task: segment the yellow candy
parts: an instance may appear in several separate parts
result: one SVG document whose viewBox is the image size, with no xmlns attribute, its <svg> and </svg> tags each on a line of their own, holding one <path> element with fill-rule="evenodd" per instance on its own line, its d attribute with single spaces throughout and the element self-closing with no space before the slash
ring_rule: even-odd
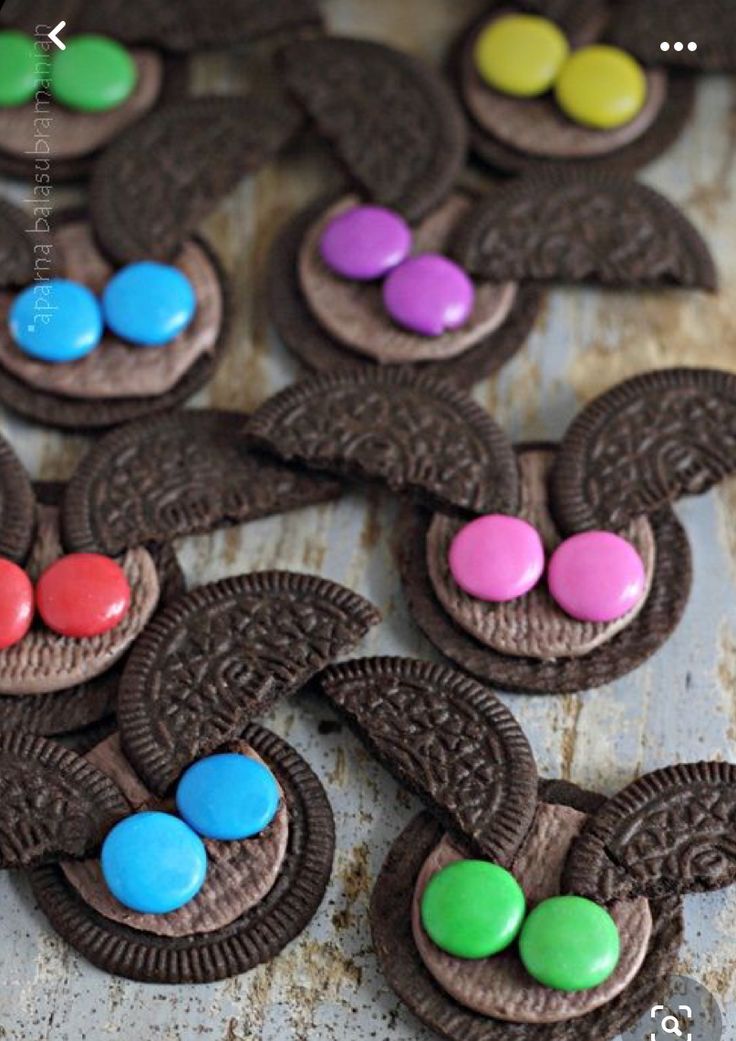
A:
<svg viewBox="0 0 736 1041">
<path fill-rule="evenodd" d="M 555 85 L 555 94 L 559 106 L 570 119 L 585 126 L 603 130 L 616 128 L 630 122 L 641 110 L 646 100 L 647 84 L 644 71 L 635 59 L 620 49 L 605 45 L 594 45 L 582 48 L 571 55 L 563 65 Z"/>
<path fill-rule="evenodd" d="M 477 39 L 474 51 L 474 61 L 479 74 L 488 85 L 503 93 L 520 97 L 533 97 L 543 94 L 551 89 L 569 52 L 567 40 L 559 28 L 547 19 L 532 15 L 508 15 L 497 19 L 481 32 Z"/>
</svg>

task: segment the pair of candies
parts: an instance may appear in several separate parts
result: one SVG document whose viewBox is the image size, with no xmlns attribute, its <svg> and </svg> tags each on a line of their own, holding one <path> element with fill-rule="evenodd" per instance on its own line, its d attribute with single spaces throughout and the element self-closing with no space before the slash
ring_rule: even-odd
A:
<svg viewBox="0 0 736 1041">
<path fill-rule="evenodd" d="M 326 225 L 320 240 L 320 254 L 330 270 L 344 278 L 357 281 L 375 281 L 383 279 L 382 294 L 384 306 L 389 315 L 400 326 L 421 336 L 434 337 L 463 326 L 473 311 L 475 293 L 472 281 L 458 265 L 440 254 L 430 253 L 411 256 L 412 236 L 406 221 L 396 212 L 379 206 L 363 205 L 354 207 L 335 217 Z"/>
<path fill-rule="evenodd" d="M 420 910 L 423 928 L 435 945 L 455 957 L 472 960 L 487 958 L 499 953 L 517 940 L 520 958 L 529 975 L 546 987 L 566 991 L 588 990 L 601 984 L 614 972 L 620 957 L 620 938 L 615 921 L 605 909 L 588 899 L 572 895 L 552 897 L 539 903 L 528 915 L 523 890 L 510 872 L 489 862 L 477 860 L 459 860 L 448 865 L 431 877 L 422 897 Z"/>
<path fill-rule="evenodd" d="M 102 847 L 101 866 L 105 882 L 115 898 L 126 907 L 141 913 L 163 914 L 176 910 L 195 897 L 204 883 L 207 871 L 207 853 L 201 837 L 226 841 L 247 839 L 264 830 L 272 821 L 278 809 L 280 792 L 274 776 L 265 764 L 241 754 L 225 753 L 207 757 L 194 764 L 183 774 L 176 791 L 176 806 L 180 816 L 156 811 L 141 812 L 124 819 L 109 832 Z"/>
<path fill-rule="evenodd" d="M 21 640 L 29 630 L 36 609 L 48 628 L 65 637 L 84 638 L 103 634 L 118 625 L 129 611 L 131 592 L 124 570 L 113 560 L 97 553 L 75 553 L 60 558 L 43 572 L 34 587 L 25 571 L 12 561 L 0 558 L 0 648 L 7 648 Z"/>
<path fill-rule="evenodd" d="M 65 49 L 55 51 L 52 57 L 47 54 L 48 40 L 43 40 L 43 47 L 39 47 L 32 36 L 16 30 L 0 31 L 0 106 L 15 107 L 31 101 L 37 91 L 48 83 L 54 98 L 68 108 L 85 112 L 102 112 L 118 107 L 128 99 L 135 89 L 138 77 L 136 65 L 126 48 L 111 38 L 94 35 L 81 35 L 67 41 Z"/>
<path fill-rule="evenodd" d="M 520 14 L 500 17 L 480 33 L 475 45 L 474 60 L 479 74 L 489 86 L 508 95 L 526 98 L 540 96 L 553 88 L 557 104 L 571 120 L 594 129 L 613 129 L 628 123 L 643 109 L 647 92 L 646 77 L 639 63 L 628 53 L 613 46 L 598 44 L 582 47 L 571 54 L 567 39 L 554 22 L 539 16 Z"/>
<path fill-rule="evenodd" d="M 622 617 L 640 602 L 646 587 L 645 568 L 640 556 L 631 543 L 610 531 L 591 531 L 574 535 L 561 542 L 552 554 L 547 570 L 547 584 L 551 596 L 566 613 L 577 620 L 588 622 L 610 622 Z M 456 584 L 471 596 L 490 602 L 505 602 L 523 596 L 539 582 L 545 569 L 545 550 L 538 530 L 521 518 L 499 514 L 490 514 L 475 519 L 460 529 L 451 542 L 448 560 L 451 573 Z"/>
<path fill-rule="evenodd" d="M 169 343 L 190 324 L 196 309 L 196 295 L 189 280 L 177 267 L 143 260 L 123 267 L 107 283 L 100 301 L 85 285 L 65 279 L 52 279 L 29 286 L 15 297 L 8 319 L 11 335 L 19 348 L 32 357 L 51 363 L 72 362 L 85 357 L 99 345 L 105 325 L 120 338 L 136 346 L 155 347 Z"/>
</svg>

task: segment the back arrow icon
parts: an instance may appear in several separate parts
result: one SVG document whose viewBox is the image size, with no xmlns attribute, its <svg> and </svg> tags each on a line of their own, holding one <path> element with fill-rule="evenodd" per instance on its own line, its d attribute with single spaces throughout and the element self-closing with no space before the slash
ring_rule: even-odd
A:
<svg viewBox="0 0 736 1041">
<path fill-rule="evenodd" d="M 66 21 L 62 20 L 48 33 L 49 39 L 62 51 L 66 49 L 65 43 L 60 39 L 58 35 L 66 26 Z"/>
</svg>

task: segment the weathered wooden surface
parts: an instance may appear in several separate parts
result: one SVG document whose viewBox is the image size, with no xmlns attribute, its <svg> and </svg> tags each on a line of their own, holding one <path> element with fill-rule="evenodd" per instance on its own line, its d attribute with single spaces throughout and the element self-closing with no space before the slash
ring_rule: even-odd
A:
<svg viewBox="0 0 736 1041">
<path fill-rule="evenodd" d="M 271 724 L 307 756 L 329 789 L 337 817 L 338 853 L 329 896 L 305 935 L 269 966 L 218 985 L 161 989 L 111 978 L 94 970 L 58 939 L 35 909 L 26 884 L 16 877 L 0 878 L 0 1036 L 19 1041 L 136 1038 L 165 1041 L 262 1039 L 266 1041 L 362 1041 L 366 1038 L 421 1039 L 430 1037 L 396 1001 L 377 971 L 367 925 L 367 903 L 373 879 L 390 842 L 416 807 L 346 732 L 319 733 L 319 722 L 333 717 L 317 699 L 298 699 L 272 713 Z M 709 240 L 719 263 L 723 286 L 718 298 L 672 293 L 623 294 L 573 290 L 555 292 L 526 349 L 491 383 L 478 388 L 478 396 L 518 438 L 556 438 L 581 403 L 620 378 L 654 366 L 684 363 L 736 367 L 736 85 L 722 76 L 701 83 L 695 119 L 680 143 L 643 175 L 678 201 Z M 644 770 L 677 760 L 736 755 L 736 480 L 711 495 L 678 508 L 693 543 L 696 584 L 682 626 L 661 652 L 638 672 L 605 689 L 576 697 L 505 698 L 530 735 L 542 771 L 611 792 Z M 360 651 L 436 656 L 408 618 L 393 561 L 394 505 L 378 493 L 351 494 L 342 502 L 198 539 L 181 546 L 189 581 L 205 581 L 252 568 L 279 567 L 318 572 L 360 590 L 382 608 L 387 620 Z M 332 176 L 323 156 L 299 153 L 240 187 L 209 222 L 208 230 L 234 277 L 238 310 L 234 345 L 212 386 L 196 402 L 247 409 L 293 379 L 298 369 L 269 332 L 259 282 L 268 245 L 278 224 Z M 437 61 L 451 34 L 483 3 L 456 0 L 327 0 L 325 7 L 334 30 L 378 37 Z M 724 1038 L 736 1039 L 736 891 L 688 900 L 687 935 L 679 970 L 702 980 L 717 996 L 728 1017 Z M 66 477 L 85 445 L 84 438 L 50 434 L 3 414 L 2 427 L 36 477 Z M 235 89 L 249 82 L 250 59 L 230 56 L 198 62 L 196 86 Z"/>
</svg>

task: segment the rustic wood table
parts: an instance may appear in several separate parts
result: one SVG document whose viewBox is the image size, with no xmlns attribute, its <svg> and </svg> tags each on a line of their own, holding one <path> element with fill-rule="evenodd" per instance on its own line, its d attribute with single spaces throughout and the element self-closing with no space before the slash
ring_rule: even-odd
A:
<svg viewBox="0 0 736 1041">
<path fill-rule="evenodd" d="M 328 788 L 337 818 L 337 849 L 334 875 L 325 901 L 307 931 L 272 963 L 233 980 L 206 986 L 156 987 L 106 976 L 85 962 L 54 933 L 36 907 L 23 877 L 0 877 L 0 1038 L 24 1041 L 67 1041 L 144 1038 L 148 1041 L 246 1041 L 344 1041 L 425 1039 L 432 1036 L 400 1005 L 382 979 L 372 951 L 366 912 L 373 881 L 392 840 L 417 806 L 344 729 L 321 734 L 319 723 L 334 716 L 316 697 L 298 697 L 275 710 L 267 722 L 305 754 Z M 621 293 L 574 289 L 554 291 L 527 345 L 496 379 L 477 386 L 476 396 L 516 438 L 557 439 L 581 404 L 622 377 L 651 368 L 680 364 L 736 367 L 736 82 L 716 76 L 701 80 L 693 122 L 674 148 L 641 175 L 681 205 L 709 242 L 719 264 L 722 286 L 716 297 L 680 292 Z M 691 599 L 679 629 L 660 652 L 637 672 L 601 690 L 565 697 L 503 696 L 528 733 L 542 771 L 611 793 L 640 773 L 673 761 L 720 757 L 736 760 L 736 479 L 705 497 L 677 506 L 692 541 L 695 577 Z M 181 542 L 179 554 L 192 584 L 252 569 L 275 567 L 315 572 L 353 587 L 379 605 L 386 619 L 359 651 L 437 657 L 407 614 L 394 560 L 396 504 L 379 492 L 351 492 L 340 502 Z M 247 410 L 297 377 L 298 368 L 269 330 L 262 289 L 264 261 L 274 233 L 288 215 L 336 177 L 322 152 L 302 148 L 238 188 L 219 208 L 205 228 L 232 275 L 237 311 L 233 342 L 215 380 L 193 403 Z M 456 30 L 484 5 L 476 0 L 325 0 L 324 6 L 333 31 L 376 37 L 437 62 Z M 687 900 L 687 930 L 678 970 L 701 980 L 717 997 L 726 1016 L 724 1039 L 736 1039 L 736 890 Z M 33 475 L 40 478 L 66 478 L 89 443 L 85 437 L 54 434 L 2 412 L 0 425 Z M 258 62 L 247 53 L 198 59 L 192 73 L 196 90 L 243 90 L 257 73 Z M 55 205 L 78 199 L 76 192 L 59 188 Z M 2 191 L 21 201 L 23 186 L 6 183 Z"/>
</svg>

